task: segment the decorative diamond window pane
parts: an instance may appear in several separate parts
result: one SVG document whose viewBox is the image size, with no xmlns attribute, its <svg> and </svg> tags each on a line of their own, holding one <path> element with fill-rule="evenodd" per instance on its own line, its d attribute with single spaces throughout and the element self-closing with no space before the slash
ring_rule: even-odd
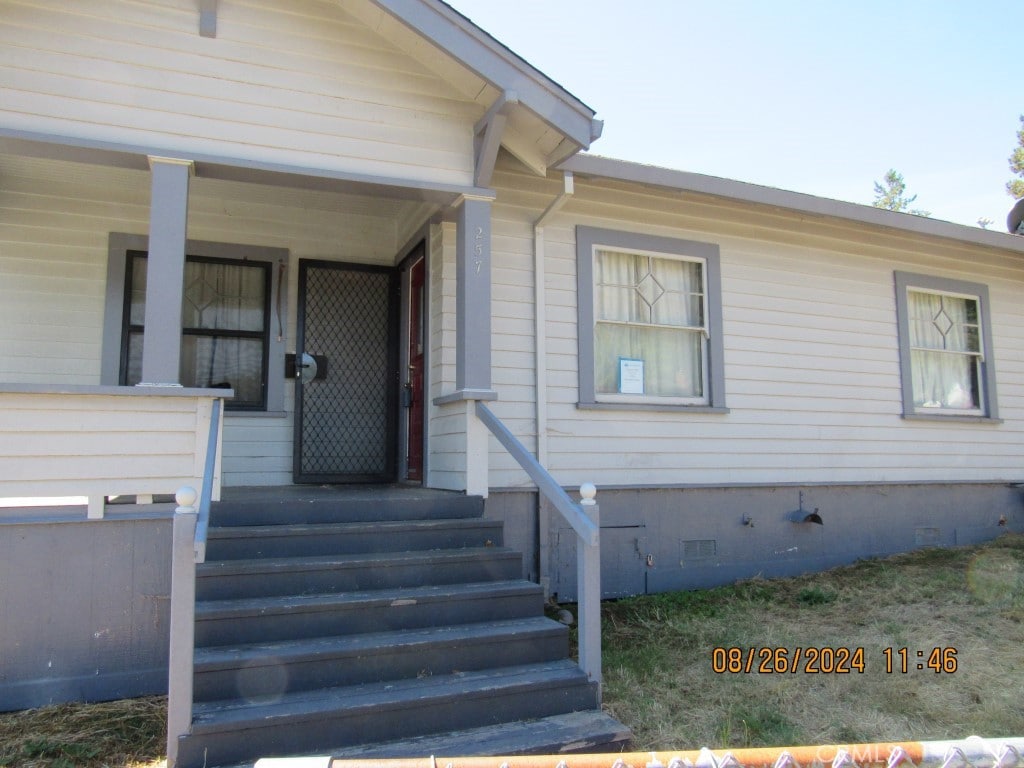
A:
<svg viewBox="0 0 1024 768">
<path fill-rule="evenodd" d="M 264 324 L 265 290 L 265 267 L 261 265 L 241 265 L 190 261 L 186 263 L 183 303 L 183 327 L 190 328 L 229 330 L 262 331 Z"/>
</svg>

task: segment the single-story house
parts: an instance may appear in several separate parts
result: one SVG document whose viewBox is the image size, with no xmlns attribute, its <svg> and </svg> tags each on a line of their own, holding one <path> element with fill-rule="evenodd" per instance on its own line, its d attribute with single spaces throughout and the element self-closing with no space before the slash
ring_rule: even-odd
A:
<svg viewBox="0 0 1024 768">
<path fill-rule="evenodd" d="M 481 420 L 481 402 L 564 489 L 594 482 L 601 511 L 601 578 L 604 597 L 703 587 L 746 577 L 792 574 L 924 546 L 978 542 L 1024 526 L 1020 485 L 1024 478 L 1024 237 L 595 155 L 602 126 L 592 109 L 440 0 L 0 0 L 0 498 L 88 497 L 87 508 L 18 505 L 0 513 L 0 710 L 64 699 L 154 692 L 166 689 L 171 507 L 148 503 L 202 478 L 211 402 L 226 392 L 215 494 L 241 488 L 396 484 L 483 497 L 485 517 L 503 521 L 506 541 L 523 553 L 523 574 L 560 602 L 577 599 L 575 533 Z"/>
</svg>

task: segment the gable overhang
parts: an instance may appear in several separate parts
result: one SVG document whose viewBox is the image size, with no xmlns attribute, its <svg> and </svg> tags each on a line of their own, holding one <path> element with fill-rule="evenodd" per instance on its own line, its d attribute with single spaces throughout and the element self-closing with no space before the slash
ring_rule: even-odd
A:
<svg viewBox="0 0 1024 768">
<path fill-rule="evenodd" d="M 710 196 L 729 201 L 754 204 L 802 215 L 836 219 L 970 244 L 998 248 L 1024 254 L 1024 238 L 999 232 L 911 214 L 826 198 L 712 176 L 584 154 L 578 154 L 559 165 L 559 169 L 572 172 L 577 179 L 595 178 L 634 183 L 645 186 L 659 188 L 671 193 Z M 1024 206 L 1018 206 L 1023 217 Z"/>
<path fill-rule="evenodd" d="M 370 0 L 374 5 L 451 57 L 494 89 L 500 94 L 490 107 L 488 114 L 505 107 L 505 111 L 494 116 L 499 118 L 520 110 L 525 111 L 561 137 L 556 146 L 540 159 L 533 158 L 518 136 L 506 135 L 501 143 L 536 172 L 543 174 L 547 169 L 586 149 L 601 135 L 603 124 L 592 109 L 452 8 L 439 0 Z M 514 94 L 515 103 L 510 105 L 508 94 Z"/>
</svg>

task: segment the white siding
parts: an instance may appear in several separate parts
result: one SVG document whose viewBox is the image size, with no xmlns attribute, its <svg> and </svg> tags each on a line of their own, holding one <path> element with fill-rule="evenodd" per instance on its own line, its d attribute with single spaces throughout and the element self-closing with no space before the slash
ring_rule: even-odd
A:
<svg viewBox="0 0 1024 768">
<path fill-rule="evenodd" d="M 1019 481 L 1024 473 L 1024 318 L 1019 298 L 1024 290 L 1024 263 L 1013 253 L 691 196 L 666 195 L 617 182 L 596 183 L 576 177 L 576 195 L 546 228 L 547 352 L 549 469 L 568 487 L 588 480 L 605 485 L 741 484 L 948 481 Z M 727 414 L 577 409 L 576 262 L 574 226 L 582 224 L 713 243 L 720 246 Z M 893 276 L 894 269 L 981 282 L 989 285 L 1001 424 L 903 420 Z M 501 399 L 493 408 L 529 446 L 536 425 L 532 412 L 533 351 L 527 290 L 532 284 L 532 221 L 557 194 L 560 183 L 536 181 L 504 165 L 495 182 L 499 190 L 494 226 L 495 294 L 494 313 L 495 385 Z M 527 481 L 495 448 L 492 456 L 491 486 L 519 485 Z"/>
<path fill-rule="evenodd" d="M 0 156 L 0 320 L 0 382 L 50 384 L 99 384 L 108 232 L 146 233 L 149 225 L 149 173 L 61 162 Z M 397 229 L 419 210 L 419 204 L 215 181 L 192 179 L 189 209 L 189 235 L 191 239 L 278 247 L 290 249 L 286 330 L 287 351 L 294 351 L 297 260 L 309 258 L 392 265 L 398 248 Z M 290 382 L 285 391 L 286 414 L 226 415 L 223 461 L 225 485 L 291 483 L 294 391 Z"/>
<path fill-rule="evenodd" d="M 216 39 L 200 37 L 196 0 L 25 0 L 0 0 L 0 125 L 14 129 L 203 155 L 422 181 L 469 185 L 472 178 L 472 127 L 482 108 L 333 3 L 320 0 L 267 3 L 256 0 L 223 0 L 219 5 Z"/>
</svg>

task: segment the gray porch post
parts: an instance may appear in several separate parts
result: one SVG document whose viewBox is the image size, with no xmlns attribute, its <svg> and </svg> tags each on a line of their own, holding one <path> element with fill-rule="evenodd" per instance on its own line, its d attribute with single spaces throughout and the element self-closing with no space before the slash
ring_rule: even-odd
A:
<svg viewBox="0 0 1024 768">
<path fill-rule="evenodd" d="M 465 421 L 465 490 L 468 494 L 488 496 L 489 446 L 488 430 L 476 416 L 475 401 L 498 399 L 491 386 L 491 198 L 464 196 L 455 204 L 457 233 L 456 240 L 456 392 L 434 399 L 434 405 L 453 405 L 462 408 Z"/>
<path fill-rule="evenodd" d="M 180 383 L 181 313 L 184 274 L 189 178 L 193 170 L 193 161 L 150 156 L 151 176 L 150 223 L 142 371 L 141 381 L 145 384 L 175 385 Z"/>
<path fill-rule="evenodd" d="M 467 399 L 494 399 L 494 394 L 491 388 L 491 200 L 463 197 L 457 212 L 456 299 L 456 389 Z"/>
</svg>

